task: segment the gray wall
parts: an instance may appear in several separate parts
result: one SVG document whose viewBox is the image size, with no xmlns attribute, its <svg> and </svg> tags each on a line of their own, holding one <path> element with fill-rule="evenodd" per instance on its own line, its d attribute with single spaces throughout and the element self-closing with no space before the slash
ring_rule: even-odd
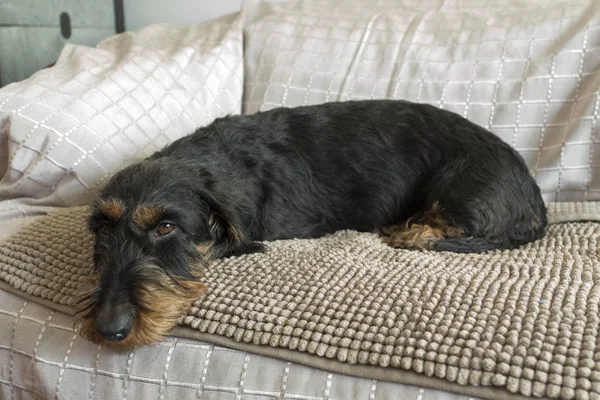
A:
<svg viewBox="0 0 600 400">
<path fill-rule="evenodd" d="M 29 77 L 34 72 L 55 62 L 64 44 L 68 42 L 94 46 L 102 39 L 115 34 L 115 22 L 113 0 L 0 0 L 0 86 Z M 240 10 L 241 0 L 123 0 L 124 8 L 125 26 L 127 30 L 135 30 L 152 23 L 177 23 L 181 24 L 198 23 Z M 71 18 L 72 34 L 71 38 L 64 38 L 61 34 L 59 23 L 59 15 L 63 12 L 68 12 Z"/>
<path fill-rule="evenodd" d="M 105 37 L 115 34 L 115 21 L 113 0 L 0 0 L 0 85 L 5 85 L 9 83 L 27 78 L 34 72 L 55 62 L 65 43 L 75 43 L 90 46 L 94 46 Z M 71 36 L 66 38 L 61 34 L 60 21 L 60 16 L 64 11 L 70 16 Z"/>
<path fill-rule="evenodd" d="M 135 30 L 152 23 L 177 23 L 181 24 L 196 23 L 218 17 L 236 11 L 240 9 L 241 0 L 124 0 L 124 5 L 125 25 L 127 30 Z"/>
</svg>

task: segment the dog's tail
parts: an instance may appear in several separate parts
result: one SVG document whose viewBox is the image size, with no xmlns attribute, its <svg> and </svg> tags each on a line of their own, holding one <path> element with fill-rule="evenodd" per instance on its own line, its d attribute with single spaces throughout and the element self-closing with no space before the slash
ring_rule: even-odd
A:
<svg viewBox="0 0 600 400">
<path fill-rule="evenodd" d="M 439 251 L 446 251 L 460 253 L 481 253 L 496 250 L 510 250 L 538 239 L 543 235 L 546 225 L 545 217 L 543 223 L 525 231 L 519 231 L 514 229 L 506 236 L 502 238 L 494 239 L 478 237 L 468 237 L 448 238 L 437 241 L 434 245 L 434 250 Z"/>
<path fill-rule="evenodd" d="M 466 238 L 449 238 L 440 240 L 435 243 L 433 249 L 436 251 L 445 251 L 459 253 L 481 253 L 499 249 L 507 249 L 506 244 L 499 242 L 483 238 L 471 237 Z"/>
<path fill-rule="evenodd" d="M 437 251 L 446 251 L 460 253 L 481 253 L 496 250 L 508 250 L 517 248 L 523 245 L 539 239 L 544 235 L 546 228 L 548 224 L 546 208 L 538 193 L 534 203 L 524 217 L 519 218 L 513 222 L 506 222 L 496 224 L 500 229 L 488 236 L 484 234 L 480 236 L 476 234 L 468 237 L 456 237 L 441 239 L 435 243 L 433 249 Z"/>
</svg>

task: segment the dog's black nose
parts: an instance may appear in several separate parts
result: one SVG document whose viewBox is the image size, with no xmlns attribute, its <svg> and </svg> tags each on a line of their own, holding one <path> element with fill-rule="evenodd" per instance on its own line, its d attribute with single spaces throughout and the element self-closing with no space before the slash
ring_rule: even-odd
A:
<svg viewBox="0 0 600 400">
<path fill-rule="evenodd" d="M 97 319 L 95 326 L 96 332 L 109 341 L 121 341 L 125 339 L 133 327 L 133 316 L 127 313 L 125 313 L 108 320 Z"/>
</svg>

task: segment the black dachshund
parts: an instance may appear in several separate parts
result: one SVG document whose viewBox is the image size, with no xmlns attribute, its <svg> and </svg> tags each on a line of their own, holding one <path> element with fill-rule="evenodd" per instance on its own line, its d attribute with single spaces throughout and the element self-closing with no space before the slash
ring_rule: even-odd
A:
<svg viewBox="0 0 600 400">
<path fill-rule="evenodd" d="M 145 160 L 122 170 L 108 182 L 93 210 L 89 223 L 96 236 L 94 260 L 98 275 L 97 286 L 81 300 L 86 307 L 82 333 L 93 340 L 124 346 L 153 343 L 167 333 L 190 303 L 205 291 L 198 275 L 206 260 L 263 251 L 268 240 L 295 238 L 314 238 L 345 229 L 380 233 L 392 247 L 458 252 L 484 252 L 497 249 L 512 249 L 541 237 L 547 224 L 546 211 L 540 191 L 519 154 L 495 135 L 455 114 L 431 106 L 403 101 L 355 101 L 294 108 L 281 108 L 257 114 L 222 118 L 175 142 Z"/>
</svg>

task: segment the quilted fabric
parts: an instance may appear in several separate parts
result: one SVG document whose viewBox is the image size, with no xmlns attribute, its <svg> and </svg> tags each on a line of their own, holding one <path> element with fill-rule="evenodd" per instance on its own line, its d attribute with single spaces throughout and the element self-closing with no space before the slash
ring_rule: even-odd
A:
<svg viewBox="0 0 600 400">
<path fill-rule="evenodd" d="M 243 3 L 245 38 L 245 73 L 244 112 L 249 113 L 281 106 L 294 106 L 342 100 L 381 98 L 404 99 L 429 103 L 455 112 L 494 132 L 521 153 L 542 189 L 546 201 L 600 200 L 600 129 L 598 122 L 600 99 L 600 3 L 596 0 L 563 0 L 550 3 L 546 0 L 517 1 L 447 0 L 345 0 L 248 0 Z"/>
<path fill-rule="evenodd" d="M 220 116 L 240 113 L 243 86 L 242 35 L 239 17 L 232 16 L 204 24 L 186 26 L 154 25 L 136 32 L 126 33 L 109 38 L 93 48 L 67 44 L 54 67 L 40 71 L 31 78 L 0 89 L 0 145 L 3 155 L 0 159 L 0 199 L 31 198 L 30 204 L 58 206 L 88 204 L 105 180 L 125 165 L 148 155 Z"/>
<path fill-rule="evenodd" d="M 305 366 L 297 363 L 237 350 L 197 340 L 170 338 L 151 347 L 138 348 L 130 352 L 116 352 L 107 347 L 97 346 L 73 333 L 74 318 L 0 289 L 0 399 L 41 400 L 112 400 L 151 399 L 174 400 L 376 400 L 398 400 L 401 393 L 401 400 L 475 400 L 471 397 L 427 388 L 363 378 L 358 378 Z"/>
<path fill-rule="evenodd" d="M 277 348 L 279 356 L 306 363 L 369 378 L 384 378 L 400 382 L 407 377 L 394 371 L 407 370 L 433 379 L 427 384 L 437 388 L 441 379 L 469 388 L 456 389 L 486 397 L 491 394 L 483 389 L 488 387 L 528 396 L 584 399 L 600 394 L 600 364 L 596 360 L 596 343 L 598 339 L 600 288 L 596 268 L 599 263 L 600 224 L 596 222 L 564 222 L 571 220 L 600 219 L 600 203 L 558 204 L 550 206 L 552 224 L 543 239 L 516 250 L 474 254 L 422 252 L 391 249 L 373 234 L 344 231 L 319 239 L 269 242 L 267 253 L 226 259 L 211 264 L 205 279 L 210 291 L 193 305 L 180 323 L 187 328 L 175 332 L 183 337 L 196 337 L 194 332 L 235 347 L 236 343 L 259 354 L 270 354 L 268 348 Z M 20 290 L 34 300 L 45 299 L 58 308 L 69 311 L 82 277 L 90 274 L 92 239 L 84 224 L 89 208 L 81 207 L 56 211 L 35 221 L 10 238 L 0 249 L 0 276 L 11 288 Z M 340 367 L 347 364 L 374 367 L 367 369 Z"/>
</svg>

